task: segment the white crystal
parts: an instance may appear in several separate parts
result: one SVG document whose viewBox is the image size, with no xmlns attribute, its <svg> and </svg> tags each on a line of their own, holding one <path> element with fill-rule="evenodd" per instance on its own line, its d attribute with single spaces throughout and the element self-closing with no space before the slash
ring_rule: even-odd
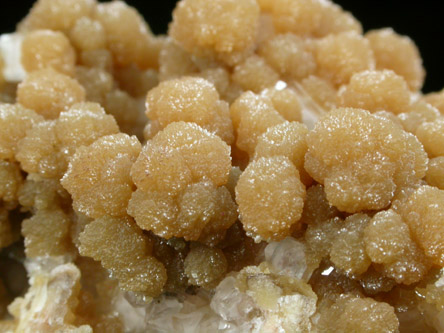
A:
<svg viewBox="0 0 444 333">
<path fill-rule="evenodd" d="M 80 270 L 72 263 L 56 265 L 57 259 L 52 262 L 50 256 L 47 260 L 40 261 L 29 260 L 27 267 L 32 267 L 29 289 L 24 297 L 18 297 L 8 306 L 8 310 L 14 317 L 17 323 L 16 332 L 32 333 L 33 332 L 75 332 L 92 333 L 92 328 L 86 325 L 75 327 L 72 323 L 72 318 L 70 314 L 73 310 L 71 307 L 75 304 L 71 301 L 77 297 L 79 282 L 80 284 Z M 41 265 L 43 261 L 45 265 Z"/>
<path fill-rule="evenodd" d="M 292 85 L 294 91 L 298 94 L 302 109 L 302 121 L 310 130 L 313 129 L 318 120 L 322 115 L 326 113 L 326 110 L 320 105 L 314 101 L 312 97 L 305 90 L 302 85 L 295 81 Z"/>
<path fill-rule="evenodd" d="M 24 265 L 29 276 L 33 279 L 36 274 L 48 273 L 57 267 L 68 263 L 72 262 L 72 256 L 68 255 L 64 256 L 44 256 L 33 258 L 27 258 L 24 263 Z"/>
<path fill-rule="evenodd" d="M 180 297 L 161 296 L 153 301 L 146 309 L 146 329 L 142 332 L 176 332 L 185 333 L 214 332 L 218 331 L 219 323 L 221 319 L 218 315 L 213 312 L 209 305 L 211 296 L 208 292 L 203 291 L 199 291 L 197 295 L 180 295 Z M 183 298 L 183 301 L 178 300 Z"/>
<path fill-rule="evenodd" d="M 444 286 L 444 271 L 442 271 L 441 274 L 440 278 L 435 282 L 435 286 L 439 288 Z"/>
<path fill-rule="evenodd" d="M 0 54 L 4 61 L 3 75 L 6 81 L 13 82 L 18 82 L 22 81 L 26 77 L 26 73 L 21 63 L 21 47 L 23 39 L 23 35 L 20 33 L 11 33 L 9 34 L 4 34 L 0 35 Z"/>
<path fill-rule="evenodd" d="M 196 295 L 191 295 L 186 298 L 183 303 L 183 310 L 175 316 L 177 324 L 175 332 L 183 332 L 187 333 L 200 332 L 212 332 L 217 331 L 220 319 L 218 315 L 214 313 L 210 307 L 211 294 L 202 290 Z"/>
<path fill-rule="evenodd" d="M 133 333 L 144 331 L 146 325 L 145 323 L 146 309 L 142 307 L 136 307 L 129 303 L 123 291 L 121 291 L 114 297 L 114 308 L 119 314 L 125 328 L 125 332 L 129 333 Z"/>
<path fill-rule="evenodd" d="M 311 111 L 312 110 L 306 107 L 303 107 L 302 112 L 302 117 L 303 121 L 302 122 L 306 125 L 308 129 L 312 130 L 317 122 L 319 118 L 316 114 Z"/>
<path fill-rule="evenodd" d="M 279 242 L 271 242 L 265 249 L 265 260 L 271 264 L 275 272 L 276 273 L 297 278 L 302 279 L 307 269 L 306 255 L 305 253 L 306 249 L 304 244 L 291 237 L 289 237 Z"/>
<path fill-rule="evenodd" d="M 287 86 L 286 82 L 280 80 L 278 81 L 277 81 L 275 85 L 275 89 L 279 91 L 285 89 Z"/>
<path fill-rule="evenodd" d="M 255 306 L 253 299 L 246 294 L 241 292 L 235 285 L 236 281 L 235 277 L 229 276 L 224 279 L 217 287 L 214 295 L 211 301 L 210 305 L 214 312 L 216 313 L 226 321 L 229 321 L 237 323 L 247 321 L 250 313 L 254 310 Z"/>
<path fill-rule="evenodd" d="M 316 300 L 299 294 L 284 296 L 278 300 L 281 316 L 283 319 L 283 325 L 280 326 L 282 327 L 297 329 L 301 331 L 311 331 L 311 324 L 310 317 L 315 313 L 316 309 Z"/>
<path fill-rule="evenodd" d="M 146 326 L 150 327 L 151 332 L 160 332 L 163 328 L 164 332 L 174 332 L 174 326 L 173 317 L 180 312 L 184 305 L 176 298 L 163 295 L 153 301 L 146 309 L 146 315 L 145 320 L 147 325 Z"/>
</svg>

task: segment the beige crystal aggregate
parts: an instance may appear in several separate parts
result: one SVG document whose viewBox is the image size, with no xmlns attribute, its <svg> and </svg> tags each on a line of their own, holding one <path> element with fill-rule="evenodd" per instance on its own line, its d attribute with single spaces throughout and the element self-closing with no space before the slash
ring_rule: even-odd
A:
<svg viewBox="0 0 444 333">
<path fill-rule="evenodd" d="M 38 174 L 45 178 L 55 178 L 60 179 L 63 175 L 67 168 L 69 160 L 78 148 L 83 145 L 89 145 L 102 136 L 119 132 L 116 123 L 112 116 L 106 114 L 99 104 L 91 103 L 80 103 L 74 105 L 66 111 L 61 112 L 57 120 L 41 121 L 27 131 L 26 136 L 19 142 L 16 157 L 21 164 L 22 169 L 31 174 Z"/>
<path fill-rule="evenodd" d="M 279 79 L 279 75 L 264 61 L 264 59 L 256 55 L 252 55 L 244 61 L 236 66 L 232 75 L 233 81 L 238 84 L 244 90 L 249 90 L 254 92 L 259 93 L 266 88 L 274 86 Z"/>
<path fill-rule="evenodd" d="M 184 271 L 188 278 L 189 284 L 200 286 L 208 289 L 215 288 L 222 279 L 227 269 L 227 262 L 223 253 L 220 249 L 203 246 L 198 246 L 191 249 L 184 261 Z"/>
<path fill-rule="evenodd" d="M 128 203 L 134 186 L 131 180 L 130 173 L 131 167 L 141 150 L 141 146 L 137 138 L 128 136 L 122 133 L 101 137 L 88 146 L 82 146 L 76 151 L 69 164 L 68 169 L 61 181 L 62 186 L 71 194 L 73 201 L 73 207 L 80 212 L 90 217 L 95 218 L 101 217 L 106 215 L 115 216 L 125 216 Z"/>
<path fill-rule="evenodd" d="M 372 115 L 367 111 L 361 109 L 339 108 L 332 111 L 321 119 L 307 137 L 308 151 L 305 157 L 305 170 L 316 180 L 324 184 L 326 194 L 330 203 L 342 210 L 350 213 L 372 209 L 381 209 L 389 205 L 395 193 L 403 188 L 417 184 L 425 175 L 428 160 L 422 146 L 416 137 L 402 130 L 391 121 L 383 118 Z"/>
<path fill-rule="evenodd" d="M 256 240 L 277 241 L 281 240 L 291 233 L 291 229 L 299 220 L 301 216 L 306 193 L 305 188 L 300 179 L 299 173 L 296 168 L 288 158 L 281 155 L 269 157 L 262 157 L 250 163 L 240 177 L 236 189 L 236 201 L 239 206 L 240 219 L 248 235 L 252 237 Z M 251 196 L 255 199 L 251 201 Z"/>
<path fill-rule="evenodd" d="M 165 42 L 164 46 L 160 52 L 159 57 L 159 77 L 160 81 L 163 81 L 171 79 L 180 77 L 184 75 L 188 75 L 192 73 L 196 73 L 198 70 L 197 64 L 193 60 L 192 56 L 188 53 L 179 45 L 171 38 L 167 38 Z"/>
<path fill-rule="evenodd" d="M 50 30 L 35 30 L 25 35 L 22 45 L 22 53 L 21 62 L 24 68 L 28 73 L 40 69 L 51 68 L 64 74 L 72 76 L 74 73 L 74 69 L 76 61 L 76 56 L 74 48 L 72 47 L 68 38 L 63 33 Z"/>
<path fill-rule="evenodd" d="M 436 120 L 440 115 L 439 111 L 434 107 L 432 105 L 421 100 L 412 103 L 408 111 L 397 115 L 398 121 L 406 131 L 415 134 L 417 130 L 423 123 L 428 122 L 432 122 Z"/>
<path fill-rule="evenodd" d="M 187 51 L 194 55 L 201 57 L 215 57 L 224 61 L 231 65 L 238 62 L 250 53 L 252 53 L 256 36 L 256 30 L 258 26 L 259 12 L 259 7 L 255 0 L 220 0 L 215 7 L 212 3 L 204 0 L 187 0 L 180 3 L 173 12 L 173 21 L 169 32 L 173 39 Z"/>
<path fill-rule="evenodd" d="M 1 50 L 0 71 L 0 332 L 99 332 L 440 332 L 444 330 L 444 182 L 443 91 L 427 93 L 421 91 L 425 76 L 420 53 L 412 40 L 386 28 L 363 33 L 362 25 L 351 14 L 329 0 L 178 0 L 167 35 L 155 36 L 140 12 L 123 1 L 69 0 L 37 0 L 27 16 L 18 24 L 16 33 L 5 37 L 17 39 L 17 68 L 13 68 L 8 48 Z"/>
<path fill-rule="evenodd" d="M 19 30 L 26 31 L 40 29 L 50 29 L 50 30 L 66 32 L 74 25 L 76 21 L 82 17 L 91 15 L 97 4 L 92 0 L 44 0 L 42 1 L 38 1 L 34 4 L 29 13 L 19 25 Z"/>
<path fill-rule="evenodd" d="M 117 65 L 124 66 L 134 63 L 140 68 L 146 69 L 157 65 L 157 58 L 159 46 L 146 23 L 137 11 L 122 1 L 113 1 L 113 2 L 97 4 L 95 13 L 95 17 L 102 25 L 106 33 L 107 47 L 113 55 L 113 58 Z"/>
<path fill-rule="evenodd" d="M 284 78 L 289 79 L 295 79 L 300 80 L 310 75 L 315 73 L 317 65 L 313 55 L 302 38 L 294 34 L 288 33 L 286 34 L 278 34 L 265 42 L 258 51 L 259 55 Z"/>
<path fill-rule="evenodd" d="M 444 140 L 444 118 L 441 117 L 432 122 L 425 122 L 417 128 L 415 133 L 420 142 L 423 144 L 424 148 L 430 157 L 444 156 L 444 150 L 443 146 Z"/>
<path fill-rule="evenodd" d="M 118 124 L 121 131 L 130 135 L 136 135 L 139 139 L 143 139 L 143 131 L 145 126 L 146 120 L 144 113 L 143 103 L 133 98 L 127 93 L 119 89 L 114 89 L 106 94 L 103 107 L 105 108 L 108 114 L 113 115 Z"/>
<path fill-rule="evenodd" d="M 369 42 L 375 58 L 377 69 L 390 69 L 399 75 L 403 76 L 412 91 L 416 91 L 422 88 L 425 75 L 425 71 L 422 65 L 422 60 L 419 51 L 413 41 L 408 37 L 399 35 L 390 28 L 384 28 L 386 29 L 374 30 L 367 32 L 365 37 Z"/>
<path fill-rule="evenodd" d="M 107 216 L 95 220 L 86 226 L 84 231 L 80 235 L 80 244 L 79 251 L 82 255 L 87 256 L 100 261 L 105 268 L 110 269 L 112 273 L 119 282 L 119 284 L 124 290 L 140 292 L 149 296 L 156 296 L 161 293 L 162 288 L 166 281 L 166 272 L 164 267 L 160 262 L 150 255 L 148 248 L 147 241 L 142 232 L 129 217 L 113 217 Z M 102 243 L 110 245 L 103 248 Z"/>
<path fill-rule="evenodd" d="M 195 123 L 209 131 L 214 133 L 223 139 L 229 144 L 233 141 L 233 132 L 231 119 L 229 117 L 228 103 L 220 100 L 219 95 L 213 84 L 201 78 L 187 77 L 165 81 L 150 91 L 147 96 L 146 105 L 146 114 L 150 121 L 150 127 L 149 136 L 153 138 L 156 133 L 154 129 L 160 130 L 164 128 L 170 123 L 182 121 Z"/>
<path fill-rule="evenodd" d="M 177 122 L 169 125 L 146 144 L 131 170 L 131 177 L 138 189 L 132 194 L 128 207 L 128 213 L 133 216 L 140 227 L 146 230 L 152 230 L 155 234 L 165 238 L 178 237 L 183 237 L 187 240 L 197 240 L 201 237 L 205 238 L 217 232 L 223 232 L 235 222 L 236 216 L 235 212 L 236 208 L 227 189 L 223 186 L 228 182 L 228 178 L 231 167 L 230 150 L 228 145 L 217 136 L 203 129 L 194 123 Z"/>
<path fill-rule="evenodd" d="M 112 75 L 105 70 L 97 67 L 76 66 L 75 71 L 75 78 L 82 86 L 85 90 L 86 94 L 85 96 L 87 101 L 91 101 L 105 105 L 107 96 L 113 90 L 114 84 L 114 80 Z"/>
<path fill-rule="evenodd" d="M 444 156 L 438 156 L 440 157 L 436 157 L 429 160 L 428 169 L 426 174 L 425 179 L 428 184 L 436 187 L 442 190 L 444 190 Z"/>
<path fill-rule="evenodd" d="M 424 97 L 425 101 L 436 107 L 440 112 L 442 114 L 444 114 L 444 91 L 442 90 L 443 91 L 432 93 L 426 94 Z"/>
<path fill-rule="evenodd" d="M 266 89 L 261 92 L 261 95 L 265 96 L 271 99 L 274 108 L 287 120 L 293 122 L 302 122 L 303 114 L 302 107 L 300 99 L 298 95 L 294 90 L 290 88 L 278 89 L 275 86 L 274 88 Z"/>
<path fill-rule="evenodd" d="M 366 70 L 373 70 L 375 67 L 375 62 L 372 50 L 368 41 L 358 34 L 353 32 L 348 32 L 335 35 L 330 35 L 322 39 L 320 39 L 315 49 L 315 55 L 318 66 L 317 69 L 317 75 L 330 81 L 336 86 L 343 84 L 347 84 L 354 73 Z"/>
<path fill-rule="evenodd" d="M 309 94 L 312 100 L 326 110 L 330 110 L 331 108 L 336 106 L 337 98 L 337 92 L 335 88 L 332 83 L 326 80 L 314 75 L 309 76 L 301 81 L 301 85 L 305 91 Z"/>
<path fill-rule="evenodd" d="M 245 151 L 249 156 L 253 156 L 257 141 L 259 136 L 265 132 L 269 127 L 283 123 L 285 119 L 275 108 L 272 101 L 269 97 L 257 95 L 249 91 L 244 93 L 233 102 L 230 107 L 230 115 L 233 122 L 233 126 L 235 130 L 236 140 L 236 146 L 241 150 Z"/>
<path fill-rule="evenodd" d="M 386 303 L 376 301 L 371 298 L 360 298 L 349 295 L 345 295 L 338 299 L 321 318 L 319 324 L 320 329 L 348 332 L 395 332 L 398 330 L 399 322 L 395 314 L 393 307 Z"/>
<path fill-rule="evenodd" d="M 28 258 L 33 258 L 47 256 L 59 256 L 70 253 L 72 245 L 71 246 L 70 237 L 69 233 L 70 229 L 70 219 L 60 208 L 46 209 L 39 210 L 29 219 L 24 220 L 22 224 L 22 228 L 21 232 L 25 239 L 25 253 Z M 45 241 L 47 236 L 51 234 L 51 241 L 47 242 Z"/>
<path fill-rule="evenodd" d="M 119 87 L 135 98 L 141 97 L 145 97 L 146 93 L 150 90 L 155 87 L 159 84 L 158 76 L 158 72 L 153 69 L 149 69 L 144 71 L 140 71 L 134 64 L 129 66 L 115 69 L 114 74 L 115 78 L 118 82 Z"/>
<path fill-rule="evenodd" d="M 0 104 L 0 128 L 2 129 L 0 132 L 0 158 L 14 161 L 17 150 L 17 146 L 20 140 L 26 136 L 26 131 L 42 120 L 43 118 L 31 110 L 26 109 L 18 104 L 14 105 L 8 104 Z"/>
<path fill-rule="evenodd" d="M 21 171 L 19 167 L 16 163 L 5 160 L 0 160 L 0 200 L 6 203 L 16 201 L 18 198 L 18 192 L 23 182 L 23 177 Z"/>
<path fill-rule="evenodd" d="M 362 213 L 358 213 L 350 216 L 345 219 L 339 227 L 337 234 L 332 244 L 330 251 L 330 259 L 337 268 L 343 271 L 348 275 L 359 275 L 365 272 L 371 264 L 371 261 L 366 252 L 363 236 L 363 232 L 369 221 L 370 217 Z"/>
<path fill-rule="evenodd" d="M 381 71 L 366 71 L 357 73 L 352 76 L 348 85 L 339 91 L 337 106 L 359 108 L 367 110 L 371 112 L 386 111 L 396 114 L 408 111 L 410 103 L 410 91 L 404 79 L 400 76 L 396 75 L 393 71 L 385 70 Z"/>
<path fill-rule="evenodd" d="M 29 174 L 17 193 L 19 202 L 23 211 L 29 211 L 44 210 L 61 207 L 66 207 L 71 205 L 71 199 L 69 195 L 60 183 L 58 179 L 45 178 L 35 177 Z"/>
<path fill-rule="evenodd" d="M 298 170 L 302 182 L 306 185 L 311 185 L 311 179 L 304 168 L 304 157 L 307 150 L 306 137 L 308 133 L 307 127 L 303 124 L 296 122 L 286 122 L 269 128 L 268 127 L 267 131 L 258 138 L 258 142 L 255 149 L 255 159 L 263 157 L 270 157 L 282 155 L 288 158 Z"/>
<path fill-rule="evenodd" d="M 66 75 L 59 73 L 52 69 L 42 69 L 31 73 L 20 83 L 17 89 L 17 101 L 25 107 L 33 110 L 47 119 L 53 119 L 57 118 L 60 112 L 64 111 L 74 104 L 81 102 L 85 100 L 85 90 L 77 81 Z"/>
<path fill-rule="evenodd" d="M 368 224 L 364 231 L 364 239 L 366 251 L 372 262 L 383 265 L 381 270 L 385 276 L 395 279 L 397 283 L 410 284 L 420 281 L 425 275 L 430 267 L 430 260 L 426 258 L 423 251 L 411 237 L 409 228 L 400 215 L 392 210 L 378 212 Z"/>
<path fill-rule="evenodd" d="M 442 240 L 444 224 L 444 212 L 442 208 L 444 204 L 444 192 L 436 187 L 426 185 L 418 188 L 412 195 L 411 194 L 403 207 L 401 207 L 400 213 L 411 231 L 413 239 L 418 243 L 425 253 L 435 264 L 440 265 L 444 262 L 444 244 Z"/>
<path fill-rule="evenodd" d="M 37 174 L 45 178 L 58 178 L 60 179 L 67 167 L 67 161 L 64 157 L 64 153 L 57 148 L 57 138 L 55 133 L 56 121 L 54 120 L 47 120 L 39 123 L 32 127 L 27 133 L 26 137 L 19 142 L 18 150 L 16 158 L 20 162 L 22 169 L 28 173 Z"/>
<path fill-rule="evenodd" d="M 114 70 L 113 66 L 114 64 L 111 52 L 105 48 L 104 49 L 90 50 L 86 50 L 81 52 L 79 58 L 79 64 L 89 67 L 95 67 L 106 70 L 106 71 L 111 72 Z"/>
<path fill-rule="evenodd" d="M 323 37 L 329 34 L 336 34 L 341 32 L 350 31 L 361 33 L 362 28 L 359 22 L 350 14 L 344 11 L 338 6 L 330 2 L 315 0 L 306 0 L 294 2 L 289 0 L 268 1 L 264 0 L 260 2 L 265 11 L 270 11 L 273 18 L 273 24 L 278 32 L 291 32 L 306 37 Z"/>
<path fill-rule="evenodd" d="M 69 37 L 72 44 L 76 49 L 83 51 L 88 51 L 102 49 L 106 49 L 107 38 L 105 30 L 102 24 L 98 21 L 90 18 L 86 16 L 84 16 L 76 20 L 74 25 L 71 29 L 69 33 Z"/>
<path fill-rule="evenodd" d="M 63 147 L 64 153 L 70 156 L 74 154 L 77 148 L 81 146 L 86 146 L 92 143 L 97 139 L 103 136 L 111 134 L 118 133 L 118 127 L 114 118 L 106 113 L 100 105 L 88 102 L 73 105 L 69 110 L 61 113 L 57 121 L 55 131 L 60 145 Z"/>
</svg>

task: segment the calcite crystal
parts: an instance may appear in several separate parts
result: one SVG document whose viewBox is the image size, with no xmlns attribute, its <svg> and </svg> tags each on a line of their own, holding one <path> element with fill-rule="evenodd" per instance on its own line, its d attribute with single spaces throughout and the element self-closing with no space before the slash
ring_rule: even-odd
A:
<svg viewBox="0 0 444 333">
<path fill-rule="evenodd" d="M 176 4 L 167 36 L 155 36 L 141 14 L 123 1 L 99 2 L 95 0 L 37 0 L 27 16 L 18 25 L 16 32 L 0 36 L 0 332 L 442 332 L 444 326 L 444 91 L 425 94 L 421 92 L 425 74 L 420 54 L 413 41 L 388 28 L 364 32 L 359 21 L 330 0 L 181 0 Z"/>
</svg>

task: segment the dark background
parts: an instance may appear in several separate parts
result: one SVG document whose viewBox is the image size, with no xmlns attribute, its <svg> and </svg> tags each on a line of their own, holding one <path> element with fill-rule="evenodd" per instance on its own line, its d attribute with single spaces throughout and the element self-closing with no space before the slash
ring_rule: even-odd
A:
<svg viewBox="0 0 444 333">
<path fill-rule="evenodd" d="M 335 2 L 352 13 L 363 25 L 365 31 L 372 29 L 386 27 L 393 27 L 395 31 L 401 34 L 410 36 L 417 44 L 422 55 L 427 73 L 425 85 L 423 90 L 427 92 L 441 90 L 444 86 L 444 5 L 441 0 L 406 1 L 391 0 L 336 0 Z M 137 8 L 142 13 L 152 29 L 156 33 L 165 33 L 171 18 L 171 12 L 177 1 L 171 0 L 156 1 L 152 0 L 126 0 L 129 4 Z M 28 11 L 34 0 L 1 0 L 0 15 L 0 32 L 10 32 L 15 29 L 15 25 Z"/>
</svg>

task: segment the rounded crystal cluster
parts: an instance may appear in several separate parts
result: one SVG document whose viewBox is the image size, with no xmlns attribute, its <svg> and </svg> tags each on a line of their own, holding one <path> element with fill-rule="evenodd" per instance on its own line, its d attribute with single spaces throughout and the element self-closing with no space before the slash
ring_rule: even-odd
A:
<svg viewBox="0 0 444 333">
<path fill-rule="evenodd" d="M 176 4 L 167 36 L 155 36 L 139 12 L 123 1 L 99 2 L 95 0 L 37 0 L 14 34 L 0 39 L 0 290 L 0 331 L 10 332 L 330 332 L 427 332 L 444 331 L 444 91 L 427 94 L 421 92 L 425 74 L 420 55 L 413 41 L 388 28 L 365 32 L 352 15 L 328 0 L 181 0 Z M 1 43 L 13 37 L 19 47 L 11 51 Z M 9 56 L 17 52 L 15 68 Z"/>
</svg>

